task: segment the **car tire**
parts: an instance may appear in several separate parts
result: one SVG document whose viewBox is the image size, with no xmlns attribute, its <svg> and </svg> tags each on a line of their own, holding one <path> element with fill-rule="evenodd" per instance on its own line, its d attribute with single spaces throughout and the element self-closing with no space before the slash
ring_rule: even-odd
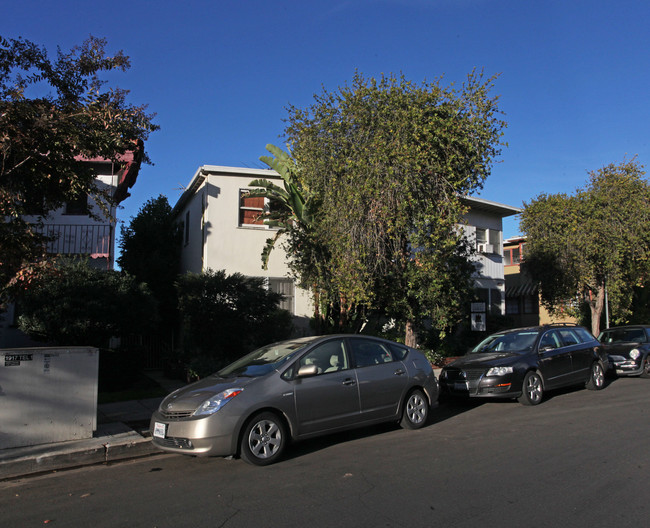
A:
<svg viewBox="0 0 650 528">
<path fill-rule="evenodd" d="M 591 366 L 589 379 L 586 383 L 586 388 L 590 390 L 600 390 L 604 388 L 605 384 L 605 375 L 604 370 L 602 365 L 599 361 L 595 361 Z"/>
<path fill-rule="evenodd" d="M 272 412 L 263 412 L 254 416 L 248 422 L 243 431 L 240 448 L 240 456 L 247 462 L 259 466 L 263 466 L 271 464 L 277 461 L 282 455 L 288 441 L 286 428 L 282 419 Z"/>
<path fill-rule="evenodd" d="M 414 389 L 409 393 L 404 402 L 400 426 L 403 428 L 412 430 L 421 428 L 425 426 L 428 420 L 430 407 L 429 402 L 425 394 L 419 389 Z"/>
<path fill-rule="evenodd" d="M 541 375 L 534 371 L 530 371 L 525 374 L 522 386 L 522 393 L 517 400 L 524 405 L 537 405 L 542 402 L 544 391 Z"/>
<path fill-rule="evenodd" d="M 650 354 L 645 357 L 643 368 L 640 377 L 645 378 L 650 378 Z"/>
</svg>

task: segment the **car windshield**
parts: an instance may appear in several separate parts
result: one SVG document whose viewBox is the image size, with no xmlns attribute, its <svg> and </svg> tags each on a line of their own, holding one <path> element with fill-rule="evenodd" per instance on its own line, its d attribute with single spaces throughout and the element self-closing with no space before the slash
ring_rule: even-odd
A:
<svg viewBox="0 0 650 528">
<path fill-rule="evenodd" d="M 646 341 L 644 329 L 639 328 L 632 329 L 615 329 L 603 331 L 598 339 L 603 343 L 607 344 L 614 343 L 631 343 L 629 342 L 641 343 Z"/>
<path fill-rule="evenodd" d="M 501 352 L 508 353 L 517 353 L 522 354 L 532 350 L 539 333 L 538 331 L 532 330 L 526 330 L 528 331 L 511 332 L 491 335 L 476 346 L 471 352 L 472 354 Z"/>
<path fill-rule="evenodd" d="M 225 378 L 234 376 L 251 377 L 259 377 L 277 369 L 291 358 L 311 342 L 313 338 L 298 339 L 280 342 L 265 346 L 254 351 L 229 365 L 216 373 L 217 376 Z"/>
</svg>

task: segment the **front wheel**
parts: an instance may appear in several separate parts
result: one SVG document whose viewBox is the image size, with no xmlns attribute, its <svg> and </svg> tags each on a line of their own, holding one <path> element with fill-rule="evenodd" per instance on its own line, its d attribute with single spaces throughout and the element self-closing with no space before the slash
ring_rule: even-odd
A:
<svg viewBox="0 0 650 528">
<path fill-rule="evenodd" d="M 260 466 L 268 465 L 274 463 L 281 457 L 287 442 L 287 435 L 285 426 L 281 419 L 273 413 L 269 412 L 263 412 L 253 417 L 245 428 L 242 437 L 240 449 L 241 458 L 249 463 Z"/>
<path fill-rule="evenodd" d="M 641 374 L 640 377 L 645 378 L 650 378 L 650 354 L 645 357 L 643 369 Z"/>
<path fill-rule="evenodd" d="M 518 400 L 522 405 L 536 405 L 542 402 L 543 394 L 543 385 L 541 376 L 537 373 L 532 371 L 526 373 L 523 382 L 522 393 Z"/>
<path fill-rule="evenodd" d="M 408 396 L 404 405 L 402 417 L 400 423 L 401 427 L 408 429 L 418 429 L 424 426 L 427 421 L 429 413 L 429 403 L 427 398 L 421 390 L 415 388 Z"/>
<path fill-rule="evenodd" d="M 586 384 L 586 388 L 590 390 L 600 390 L 604 388 L 605 380 L 605 376 L 603 368 L 599 361 L 595 361 L 591 366 L 591 370 L 590 377 Z"/>
</svg>

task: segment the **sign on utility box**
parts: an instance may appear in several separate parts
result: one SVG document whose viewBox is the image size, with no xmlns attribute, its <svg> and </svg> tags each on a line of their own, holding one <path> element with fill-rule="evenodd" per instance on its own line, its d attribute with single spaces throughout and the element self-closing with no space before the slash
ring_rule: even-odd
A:
<svg viewBox="0 0 650 528">
<path fill-rule="evenodd" d="M 0 350 L 0 449 L 91 438 L 97 426 L 97 400 L 99 353 L 98 349 L 89 347 L 67 347 L 63 348 L 28 348 Z"/>
</svg>

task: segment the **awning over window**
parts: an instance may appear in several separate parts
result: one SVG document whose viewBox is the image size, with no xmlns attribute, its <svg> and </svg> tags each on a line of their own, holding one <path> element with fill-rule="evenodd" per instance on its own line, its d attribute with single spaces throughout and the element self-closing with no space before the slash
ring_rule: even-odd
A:
<svg viewBox="0 0 650 528">
<path fill-rule="evenodd" d="M 506 287 L 506 297 L 515 297 L 533 295 L 537 293 L 538 285 L 531 281 L 527 281 L 520 284 L 511 286 L 512 287 Z"/>
</svg>

